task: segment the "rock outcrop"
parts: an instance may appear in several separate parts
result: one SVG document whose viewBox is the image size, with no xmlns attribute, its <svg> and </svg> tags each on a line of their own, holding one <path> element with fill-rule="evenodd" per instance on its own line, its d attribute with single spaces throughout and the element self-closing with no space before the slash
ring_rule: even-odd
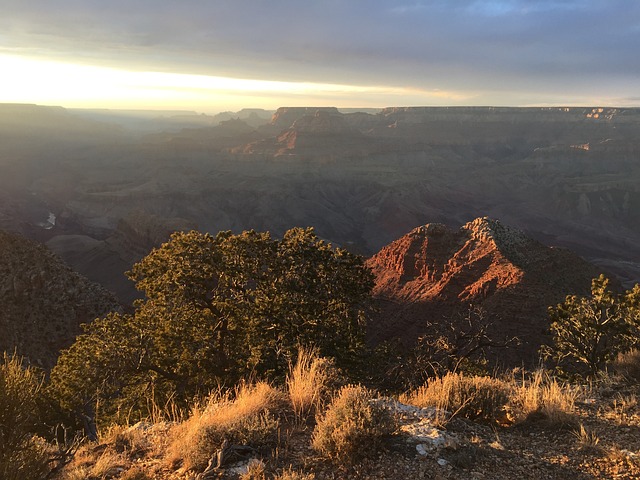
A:
<svg viewBox="0 0 640 480">
<path fill-rule="evenodd" d="M 519 337 L 520 345 L 502 359 L 512 364 L 535 363 L 539 346 L 548 339 L 546 332 L 549 326 L 547 307 L 561 301 L 569 294 L 589 294 L 591 279 L 602 272 L 568 250 L 548 247 L 528 237 L 522 232 L 487 218 L 478 218 L 455 231 L 442 224 L 430 224 L 419 227 L 385 247 L 366 262 L 376 276 L 374 294 L 381 302 L 381 311 L 371 326 L 371 338 L 374 343 L 398 336 L 409 345 L 423 334 L 428 325 L 450 322 L 470 306 L 479 307 L 485 312 L 489 325 L 490 336 L 497 341 L 513 337 Z"/>
<path fill-rule="evenodd" d="M 15 352 L 26 357 L 33 363 L 47 369 L 54 365 L 60 350 L 69 346 L 80 331 L 80 325 L 112 311 L 121 309 L 115 297 L 102 287 L 74 272 L 45 247 L 19 236 L 0 231 L 0 347 L 0 351 Z"/>
</svg>

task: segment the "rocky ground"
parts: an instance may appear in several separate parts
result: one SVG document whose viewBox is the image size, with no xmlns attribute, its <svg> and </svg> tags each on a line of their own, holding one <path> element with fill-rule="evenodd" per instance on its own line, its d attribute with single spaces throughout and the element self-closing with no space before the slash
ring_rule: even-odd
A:
<svg viewBox="0 0 640 480">
<path fill-rule="evenodd" d="M 511 423 L 504 418 L 497 422 L 475 422 L 459 417 L 443 422 L 434 420 L 435 409 L 411 407 L 389 399 L 381 401 L 394 410 L 399 422 L 396 432 L 385 439 L 382 450 L 366 452 L 368 445 L 362 445 L 366 458 L 354 463 L 327 460 L 310 447 L 313 424 L 294 423 L 283 428 L 280 445 L 269 455 L 227 463 L 203 477 L 167 463 L 163 456 L 162 442 L 166 443 L 172 425 L 165 423 L 140 423 L 128 430 L 141 432 L 144 438 L 133 451 L 118 446 L 112 441 L 83 447 L 74 464 L 92 465 L 109 453 L 119 451 L 122 456 L 111 459 L 112 467 L 100 478 L 154 478 L 168 480 L 207 478 L 217 478 L 250 480 L 278 478 L 329 480 L 348 479 L 496 479 L 633 479 L 640 478 L 640 407 L 637 400 L 638 387 L 610 383 L 605 385 L 582 386 L 568 423 L 552 425 L 543 415 L 533 414 L 526 421 Z M 293 472 L 299 476 L 286 477 L 282 472 Z M 65 478 L 75 478 L 68 468 Z"/>
</svg>

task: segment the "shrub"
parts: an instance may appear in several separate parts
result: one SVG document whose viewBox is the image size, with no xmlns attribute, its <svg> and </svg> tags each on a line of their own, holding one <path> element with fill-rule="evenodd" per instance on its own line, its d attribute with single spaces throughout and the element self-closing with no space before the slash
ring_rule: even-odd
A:
<svg viewBox="0 0 640 480">
<path fill-rule="evenodd" d="M 45 478 L 51 469 L 49 463 L 51 450 L 49 445 L 41 437 L 33 436 L 22 442 L 15 450 L 3 452 L 0 461 L 0 478 L 3 480 L 38 480 Z"/>
<path fill-rule="evenodd" d="M 276 414 L 282 407 L 284 401 L 283 394 L 263 381 L 255 385 L 243 385 L 236 390 L 235 395 L 217 393 L 210 396 L 208 403 L 204 408 L 195 408 L 190 418 L 174 428 L 175 439 L 170 446 L 168 456 L 172 463 L 182 461 L 187 469 L 204 469 L 212 455 L 220 449 L 225 438 L 230 445 L 241 445 L 259 449 L 276 447 L 278 441 L 280 424 Z"/>
<path fill-rule="evenodd" d="M 436 378 L 413 392 L 402 396 L 401 401 L 420 407 L 432 406 L 440 410 L 450 412 L 450 417 L 459 416 L 471 419 L 493 420 L 508 402 L 510 391 L 510 386 L 502 380 L 489 377 L 479 376 L 468 377 L 460 373 L 449 373 L 441 377 Z"/>
<path fill-rule="evenodd" d="M 629 350 L 637 343 L 638 325 L 640 318 L 640 284 L 622 295 L 615 294 L 609 287 L 610 282 L 603 274 L 592 280 L 591 297 L 567 296 L 564 302 L 549 308 L 553 338 L 553 345 L 543 346 L 541 352 L 545 357 L 554 359 L 559 366 L 566 365 L 577 371 L 584 370 L 591 376 L 595 376 L 597 372 L 603 368 L 606 363 L 615 359 L 619 353 Z"/>
<path fill-rule="evenodd" d="M 0 368 L 0 478 L 6 480 L 40 478 L 49 472 L 48 463 L 48 447 L 43 440 L 33 435 L 38 422 L 37 415 L 38 405 L 43 378 L 36 370 L 30 367 L 23 368 L 22 359 L 15 355 L 10 356 L 5 353 Z"/>
<path fill-rule="evenodd" d="M 344 386 L 322 416 L 317 419 L 317 424 L 312 435 L 312 447 L 321 454 L 330 458 L 351 463 L 376 450 L 380 445 L 383 437 L 392 433 L 395 428 L 395 422 L 390 412 L 382 406 L 372 402 L 373 394 L 363 386 Z"/>
</svg>

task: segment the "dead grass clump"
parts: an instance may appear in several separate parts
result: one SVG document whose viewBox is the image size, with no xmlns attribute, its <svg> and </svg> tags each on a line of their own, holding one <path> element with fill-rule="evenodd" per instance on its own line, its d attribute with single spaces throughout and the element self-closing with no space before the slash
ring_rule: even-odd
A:
<svg viewBox="0 0 640 480">
<path fill-rule="evenodd" d="M 578 446 L 580 450 L 590 452 L 596 452 L 600 449 L 598 445 L 600 440 L 596 433 L 593 431 L 585 428 L 582 422 L 577 429 L 572 432 L 576 440 Z"/>
<path fill-rule="evenodd" d="M 109 450 L 105 450 L 96 458 L 89 455 L 81 462 L 75 462 L 65 467 L 63 475 L 63 480 L 79 480 L 112 478 L 124 470 L 126 465 L 125 459 L 120 455 Z"/>
<path fill-rule="evenodd" d="M 290 366 L 290 371 L 287 377 L 287 387 L 292 407 L 297 418 L 303 420 L 310 415 L 320 410 L 325 396 L 328 392 L 328 385 L 332 376 L 332 366 L 329 360 L 318 356 L 317 350 L 300 349 L 297 361 L 295 365 Z"/>
<path fill-rule="evenodd" d="M 395 422 L 390 412 L 382 406 L 372 402 L 373 398 L 372 392 L 361 386 L 348 385 L 342 388 L 328 407 L 324 414 L 317 419 L 317 423 L 312 436 L 312 447 L 321 454 L 329 458 L 350 463 L 376 451 L 380 445 L 382 437 L 392 433 L 395 428 Z"/>
<path fill-rule="evenodd" d="M 240 475 L 240 480 L 266 480 L 266 474 L 267 474 L 265 465 L 261 460 L 253 459 L 248 463 L 246 471 Z"/>
<path fill-rule="evenodd" d="M 288 469 L 282 472 L 281 474 L 274 476 L 274 480 L 315 480 L 315 474 L 311 473 L 305 473 L 294 471 L 296 470 Z"/>
<path fill-rule="evenodd" d="M 640 350 L 634 349 L 625 353 L 619 353 L 616 359 L 613 363 L 613 368 L 615 372 L 625 378 L 628 382 L 637 384 L 640 383 Z"/>
<path fill-rule="evenodd" d="M 152 480 L 152 477 L 141 468 L 138 466 L 133 466 L 133 467 L 124 472 L 119 478 L 122 480 Z"/>
<path fill-rule="evenodd" d="M 126 454 L 129 458 L 134 459 L 142 455 L 152 447 L 151 443 L 148 437 L 145 433 L 145 427 L 150 426 L 140 421 L 138 424 L 128 427 L 127 426 L 115 425 L 111 427 L 103 434 L 99 435 L 99 443 L 109 445 L 114 449 L 116 453 L 122 454 Z"/>
<path fill-rule="evenodd" d="M 536 370 L 529 379 L 523 377 L 519 383 L 514 380 L 514 392 L 511 404 L 515 414 L 516 422 L 542 420 L 553 426 L 563 426 L 575 424 L 575 418 L 573 414 L 575 407 L 575 402 L 579 393 L 578 389 L 568 384 L 559 383 L 556 378 L 541 370 Z"/>
<path fill-rule="evenodd" d="M 629 422 L 638 409 L 638 397 L 634 394 L 624 395 L 619 393 L 613 400 L 609 409 L 610 413 L 615 419 L 618 425 L 623 425 Z"/>
<path fill-rule="evenodd" d="M 174 439 L 168 449 L 167 459 L 173 464 L 182 462 L 187 469 L 204 469 L 212 456 L 221 446 L 225 438 L 229 445 L 242 445 L 257 449 L 274 448 L 277 444 L 280 424 L 276 414 L 281 408 L 284 402 L 283 394 L 265 382 L 260 382 L 254 385 L 242 385 L 232 394 L 213 393 L 204 407 L 196 407 L 189 419 L 175 427 L 170 433 Z"/>
<path fill-rule="evenodd" d="M 460 416 L 474 420 L 494 420 L 510 399 L 511 386 L 502 380 L 483 376 L 468 377 L 461 373 L 448 373 L 443 376 L 432 380 L 427 384 L 410 393 L 401 396 L 400 401 L 420 407 L 434 407 L 441 411 L 449 412 L 449 419 L 455 416 Z"/>
</svg>

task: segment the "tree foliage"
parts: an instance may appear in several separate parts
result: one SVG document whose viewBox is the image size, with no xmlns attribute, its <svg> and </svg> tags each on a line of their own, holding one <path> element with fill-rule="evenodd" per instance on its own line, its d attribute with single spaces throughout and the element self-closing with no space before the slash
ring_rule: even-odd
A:
<svg viewBox="0 0 640 480">
<path fill-rule="evenodd" d="M 365 316 L 374 279 L 361 258 L 319 240 L 312 229 L 295 228 L 286 232 L 281 240 L 272 239 L 269 234 L 248 231 L 235 235 L 227 231 L 214 236 L 193 231 L 173 234 L 171 239 L 135 265 L 128 275 L 146 296 L 138 302 L 133 315 L 112 314 L 85 326 L 85 331 L 68 350 L 64 351 L 51 375 L 54 394 L 69 408 L 79 409 L 96 402 L 116 408 L 142 408 L 151 394 L 159 399 L 185 399 L 220 385 L 231 384 L 241 377 L 253 372 L 269 376 L 282 375 L 301 345 L 317 348 L 321 355 L 334 357 L 345 366 L 363 346 Z"/>
<path fill-rule="evenodd" d="M 638 328 L 640 324 L 640 286 L 636 285 L 633 289 L 619 295 L 610 290 L 610 282 L 603 274 L 592 280 L 591 297 L 567 296 L 564 302 L 549 308 L 553 344 L 542 348 L 543 354 L 557 361 L 559 365 L 570 365 L 580 369 L 586 369 L 591 376 L 604 367 L 606 363 L 611 361 L 621 352 L 625 352 L 638 344 Z"/>
</svg>

